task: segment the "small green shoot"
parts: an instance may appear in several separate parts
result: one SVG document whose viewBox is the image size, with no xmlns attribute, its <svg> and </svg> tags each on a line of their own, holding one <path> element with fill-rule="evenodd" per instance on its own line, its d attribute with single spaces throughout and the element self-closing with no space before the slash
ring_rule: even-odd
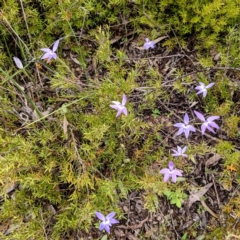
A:
<svg viewBox="0 0 240 240">
<path fill-rule="evenodd" d="M 170 202 L 171 204 L 175 204 L 178 208 L 181 208 L 183 200 L 187 198 L 187 194 L 183 193 L 180 189 L 177 189 L 175 192 L 173 191 L 166 190 L 163 192 L 164 194 Z"/>
</svg>

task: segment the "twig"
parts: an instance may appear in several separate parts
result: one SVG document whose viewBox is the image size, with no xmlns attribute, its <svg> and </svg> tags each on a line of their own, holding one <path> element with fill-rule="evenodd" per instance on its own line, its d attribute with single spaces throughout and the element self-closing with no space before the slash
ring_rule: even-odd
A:
<svg viewBox="0 0 240 240">
<path fill-rule="evenodd" d="M 203 199 L 200 199 L 201 202 L 203 206 L 211 215 L 217 219 L 219 219 L 219 217 L 208 207 Z"/>
<path fill-rule="evenodd" d="M 26 27 L 29 40 L 31 43 L 31 37 L 28 25 L 26 16 L 23 5 L 22 0 L 19 0 L 21 7 L 23 15 L 24 20 Z"/>
<path fill-rule="evenodd" d="M 218 193 L 216 186 L 215 179 L 213 174 L 211 174 L 214 187 L 215 192 L 216 194 L 217 200 L 219 207 L 220 210 L 220 205 L 221 205 Z"/>
</svg>

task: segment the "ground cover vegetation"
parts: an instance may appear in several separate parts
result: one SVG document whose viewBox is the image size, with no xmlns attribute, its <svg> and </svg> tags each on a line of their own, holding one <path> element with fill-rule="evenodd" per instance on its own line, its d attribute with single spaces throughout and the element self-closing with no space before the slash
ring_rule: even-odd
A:
<svg viewBox="0 0 240 240">
<path fill-rule="evenodd" d="M 0 4 L 0 124 L 0 198 L 1 239 L 149 239 L 240 239 L 240 196 L 239 192 L 240 176 L 240 50 L 240 0 L 203 0 L 199 1 L 147 0 L 111 0 L 107 1 L 95 0 L 3 0 Z"/>
</svg>

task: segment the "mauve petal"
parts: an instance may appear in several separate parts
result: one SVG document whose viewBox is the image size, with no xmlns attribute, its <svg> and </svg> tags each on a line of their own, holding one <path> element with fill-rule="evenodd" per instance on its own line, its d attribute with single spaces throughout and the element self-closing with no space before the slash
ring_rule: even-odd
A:
<svg viewBox="0 0 240 240">
<path fill-rule="evenodd" d="M 181 153 L 182 150 L 181 147 L 177 146 L 177 152 L 180 153 Z"/>
<path fill-rule="evenodd" d="M 172 174 L 172 180 L 175 184 L 177 180 L 177 178 L 175 174 Z"/>
<path fill-rule="evenodd" d="M 55 52 L 57 50 L 59 43 L 60 40 L 59 40 L 55 41 L 55 42 L 53 46 L 53 52 Z"/>
<path fill-rule="evenodd" d="M 174 169 L 174 164 L 171 160 L 168 165 L 169 169 L 172 170 Z"/>
<path fill-rule="evenodd" d="M 149 42 L 150 48 L 154 49 L 155 45 L 154 42 L 150 42 L 150 44 Z"/>
<path fill-rule="evenodd" d="M 219 129 L 219 126 L 214 122 L 212 122 L 208 124 L 210 126 L 214 128 Z"/>
<path fill-rule="evenodd" d="M 205 98 L 207 94 L 207 90 L 203 90 L 203 97 Z"/>
<path fill-rule="evenodd" d="M 13 59 L 16 65 L 19 69 L 22 69 L 23 67 L 23 65 L 20 59 L 16 57 L 13 57 Z"/>
<path fill-rule="evenodd" d="M 194 89 L 198 90 L 202 90 L 202 87 L 200 86 L 195 87 Z"/>
<path fill-rule="evenodd" d="M 165 168 L 159 171 L 161 172 L 159 173 L 164 174 L 168 174 L 169 173 L 169 169 L 167 168 Z"/>
<path fill-rule="evenodd" d="M 119 105 L 110 105 L 110 107 L 116 110 L 120 109 L 119 108 Z"/>
<path fill-rule="evenodd" d="M 50 58 L 50 54 L 49 53 L 45 53 L 41 58 L 42 59 L 49 59 Z"/>
<path fill-rule="evenodd" d="M 123 111 L 123 109 L 119 109 L 116 116 L 117 117 L 121 115 Z"/>
<path fill-rule="evenodd" d="M 175 150 L 172 149 L 172 152 L 173 150 L 174 154 L 171 155 L 173 156 L 179 156 L 179 152 Z"/>
<path fill-rule="evenodd" d="M 215 131 L 208 125 L 205 127 L 210 131 L 215 134 Z"/>
<path fill-rule="evenodd" d="M 110 219 L 114 217 L 116 213 L 114 212 L 112 212 L 105 217 L 109 219 Z"/>
<path fill-rule="evenodd" d="M 188 129 L 193 132 L 196 132 L 195 126 L 194 128 L 192 125 L 188 125 L 187 128 Z"/>
<path fill-rule="evenodd" d="M 176 127 L 182 128 L 186 126 L 182 123 L 177 123 L 173 125 Z"/>
<path fill-rule="evenodd" d="M 220 118 L 219 116 L 212 116 L 208 118 L 207 117 L 207 121 L 211 122 Z"/>
<path fill-rule="evenodd" d="M 128 113 L 127 108 L 125 106 L 122 110 L 122 111 L 127 117 Z"/>
<path fill-rule="evenodd" d="M 216 83 L 211 83 L 207 85 L 206 88 L 210 88 Z"/>
<path fill-rule="evenodd" d="M 204 133 L 205 135 L 206 128 L 206 124 L 202 124 L 201 127 L 202 136 Z"/>
<path fill-rule="evenodd" d="M 122 103 L 122 105 L 125 105 L 127 101 L 127 98 L 125 94 L 123 94 Z"/>
<path fill-rule="evenodd" d="M 186 146 L 182 149 L 182 153 L 184 153 L 186 151 L 187 147 Z"/>
<path fill-rule="evenodd" d="M 181 155 L 178 153 L 174 153 L 176 154 L 172 154 L 172 156 L 176 156 L 176 157 Z"/>
<path fill-rule="evenodd" d="M 149 38 L 145 38 L 145 41 L 148 42 L 150 41 Z"/>
<path fill-rule="evenodd" d="M 174 149 L 171 150 L 176 154 L 178 154 L 178 151 Z"/>
<path fill-rule="evenodd" d="M 174 175 L 178 176 L 182 176 L 182 174 L 179 170 L 175 169 L 173 173 Z"/>
<path fill-rule="evenodd" d="M 110 229 L 109 225 L 106 224 L 105 227 L 106 232 L 109 234 L 110 234 Z"/>
<path fill-rule="evenodd" d="M 182 154 L 183 157 L 188 157 L 188 155 L 186 154 Z"/>
<path fill-rule="evenodd" d="M 101 221 L 99 228 L 102 232 L 103 229 L 105 229 L 105 224 L 102 222 Z"/>
<path fill-rule="evenodd" d="M 205 87 L 205 84 L 201 82 L 199 82 L 200 85 L 204 87 Z"/>
<path fill-rule="evenodd" d="M 54 53 L 52 55 L 52 59 L 53 57 L 56 61 L 57 58 L 57 54 L 55 53 Z"/>
<path fill-rule="evenodd" d="M 114 219 L 110 219 L 110 223 L 112 224 L 116 224 L 120 222 L 119 221 L 113 218 Z"/>
<path fill-rule="evenodd" d="M 184 122 L 186 126 L 189 122 L 189 117 L 187 113 L 184 115 Z"/>
<path fill-rule="evenodd" d="M 167 182 L 170 176 L 169 172 L 168 174 L 165 174 L 164 177 L 164 182 Z"/>
<path fill-rule="evenodd" d="M 41 48 L 40 50 L 47 53 L 51 53 L 51 49 L 47 48 Z"/>
<path fill-rule="evenodd" d="M 149 44 L 148 43 L 144 43 L 143 47 L 147 50 L 149 49 Z"/>
<path fill-rule="evenodd" d="M 201 90 L 197 92 L 197 95 L 203 93 L 203 90 Z"/>
<path fill-rule="evenodd" d="M 190 133 L 189 129 L 185 129 L 184 133 L 186 138 L 188 139 L 189 135 L 189 131 Z"/>
<path fill-rule="evenodd" d="M 201 121 L 205 122 L 205 117 L 199 112 L 195 110 L 194 111 L 194 112 L 198 119 L 199 118 Z"/>
<path fill-rule="evenodd" d="M 183 133 L 184 132 L 184 128 L 179 128 L 178 132 L 176 134 L 177 136 Z"/>
<path fill-rule="evenodd" d="M 103 221 L 105 220 L 105 219 L 104 215 L 99 212 L 95 212 L 95 214 L 97 217 L 98 218 Z"/>
<path fill-rule="evenodd" d="M 116 105 L 121 105 L 121 103 L 117 101 L 112 101 L 112 103 L 114 103 Z"/>
</svg>

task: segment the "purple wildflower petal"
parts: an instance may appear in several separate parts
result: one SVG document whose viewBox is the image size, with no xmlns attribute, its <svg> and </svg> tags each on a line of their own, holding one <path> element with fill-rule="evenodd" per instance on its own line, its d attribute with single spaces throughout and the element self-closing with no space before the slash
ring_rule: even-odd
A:
<svg viewBox="0 0 240 240">
<path fill-rule="evenodd" d="M 174 169 L 174 164 L 171 160 L 168 165 L 169 169 L 172 170 Z"/>
<path fill-rule="evenodd" d="M 202 134 L 205 134 L 206 129 L 206 125 L 204 124 L 201 125 L 201 130 Z"/>
<path fill-rule="evenodd" d="M 192 125 L 188 125 L 188 129 L 193 132 L 196 132 L 195 126 L 194 128 Z"/>
<path fill-rule="evenodd" d="M 206 88 L 210 88 L 216 83 L 211 83 L 207 85 Z"/>
<path fill-rule="evenodd" d="M 175 184 L 177 180 L 177 176 L 174 174 L 172 174 L 172 180 Z"/>
<path fill-rule="evenodd" d="M 116 224 L 120 222 L 119 221 L 113 218 L 114 219 L 110 219 L 110 223 L 112 224 Z"/>
<path fill-rule="evenodd" d="M 173 125 L 176 127 L 182 128 L 185 127 L 185 124 L 181 123 L 177 123 Z"/>
<path fill-rule="evenodd" d="M 50 53 L 52 51 L 48 48 L 41 48 L 40 50 L 46 53 Z"/>
<path fill-rule="evenodd" d="M 110 105 L 110 107 L 116 110 L 120 109 L 119 108 L 119 106 L 115 105 Z"/>
<path fill-rule="evenodd" d="M 101 230 L 105 229 L 105 223 L 103 222 L 101 222 L 99 228 L 99 230 L 103 231 Z"/>
<path fill-rule="evenodd" d="M 119 109 L 116 115 L 116 117 L 120 116 L 123 111 L 123 109 Z"/>
<path fill-rule="evenodd" d="M 167 182 L 170 176 L 169 172 L 168 174 L 167 172 L 164 176 L 164 182 Z"/>
<path fill-rule="evenodd" d="M 187 147 L 186 146 L 182 149 L 182 153 L 184 153 L 186 151 Z"/>
<path fill-rule="evenodd" d="M 57 54 L 55 53 L 54 53 L 52 55 L 52 59 L 53 57 L 56 61 L 57 58 Z"/>
<path fill-rule="evenodd" d="M 172 149 L 172 152 L 173 150 L 174 154 L 171 155 L 173 156 L 179 156 L 179 154 L 177 150 Z"/>
<path fill-rule="evenodd" d="M 105 227 L 106 232 L 109 234 L 110 234 L 110 229 L 109 225 L 106 224 Z"/>
<path fill-rule="evenodd" d="M 183 133 L 184 132 L 184 128 L 179 128 L 178 132 L 176 134 L 177 136 Z"/>
<path fill-rule="evenodd" d="M 127 101 L 127 98 L 125 94 L 124 93 L 122 100 L 122 105 L 125 105 Z"/>
<path fill-rule="evenodd" d="M 13 59 L 16 65 L 19 69 L 22 69 L 23 67 L 23 65 L 20 59 L 16 57 L 13 57 Z"/>
<path fill-rule="evenodd" d="M 208 125 L 206 125 L 206 128 L 210 131 L 215 134 L 215 131 Z"/>
<path fill-rule="evenodd" d="M 205 98 L 207 94 L 207 90 L 203 90 L 203 97 Z"/>
<path fill-rule="evenodd" d="M 185 129 L 184 133 L 186 138 L 188 139 L 189 135 L 189 131 L 190 133 L 189 129 Z"/>
<path fill-rule="evenodd" d="M 128 112 L 126 107 L 124 107 L 122 111 L 127 117 L 128 113 Z"/>
<path fill-rule="evenodd" d="M 45 53 L 41 58 L 42 59 L 50 58 L 49 57 L 49 53 Z"/>
<path fill-rule="evenodd" d="M 202 121 L 205 121 L 205 117 L 199 112 L 195 110 L 194 111 L 195 115 Z"/>
<path fill-rule="evenodd" d="M 163 168 L 165 169 L 160 170 L 160 173 L 164 174 L 168 174 L 169 173 L 169 169 L 167 168 Z"/>
<path fill-rule="evenodd" d="M 114 212 L 109 213 L 106 217 L 106 218 L 110 219 L 114 217 L 116 213 Z"/>
<path fill-rule="evenodd" d="M 105 218 L 103 214 L 99 212 L 95 212 L 95 214 L 97 217 L 98 218 L 103 221 L 105 221 Z"/>
<path fill-rule="evenodd" d="M 175 175 L 178 176 L 182 176 L 182 174 L 179 170 L 175 169 L 174 172 Z"/>
<path fill-rule="evenodd" d="M 206 121 L 211 122 L 220 118 L 219 116 L 212 116 L 206 119 L 208 120 Z"/>
<path fill-rule="evenodd" d="M 52 51 L 55 52 L 57 50 L 60 40 L 56 40 L 58 41 L 54 41 L 56 42 L 54 43 Z"/>
<path fill-rule="evenodd" d="M 186 113 L 184 117 L 184 121 L 185 125 L 188 125 L 189 121 L 189 117 L 187 113 Z"/>
<path fill-rule="evenodd" d="M 214 122 L 210 122 L 208 125 L 214 128 L 219 129 L 220 127 Z"/>
</svg>

